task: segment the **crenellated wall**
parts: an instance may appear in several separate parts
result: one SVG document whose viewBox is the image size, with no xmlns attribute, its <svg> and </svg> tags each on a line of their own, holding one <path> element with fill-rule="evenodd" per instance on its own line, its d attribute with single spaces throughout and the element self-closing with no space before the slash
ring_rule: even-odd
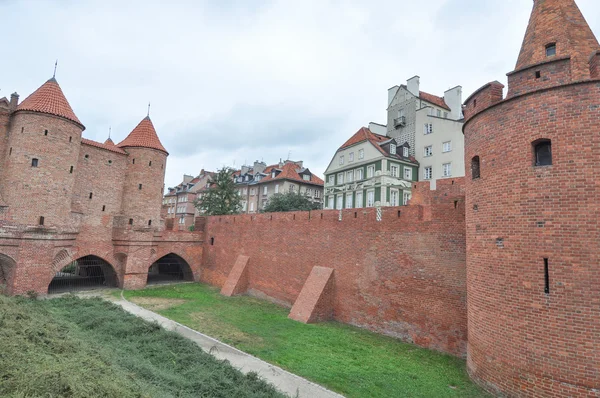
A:
<svg viewBox="0 0 600 398">
<path fill-rule="evenodd" d="M 410 206 L 382 208 L 380 222 L 375 208 L 346 210 L 340 211 L 319 211 L 212 217 L 206 219 L 204 255 L 204 267 L 201 280 L 217 286 L 223 285 L 239 254 L 249 256 L 248 283 L 249 293 L 290 306 L 294 303 L 313 267 L 320 266 L 334 269 L 334 318 L 338 321 L 355 325 L 434 349 L 462 356 L 466 354 L 466 277 L 465 273 L 464 188 L 462 179 L 440 180 L 436 191 L 429 191 L 429 183 L 416 183 Z"/>
</svg>

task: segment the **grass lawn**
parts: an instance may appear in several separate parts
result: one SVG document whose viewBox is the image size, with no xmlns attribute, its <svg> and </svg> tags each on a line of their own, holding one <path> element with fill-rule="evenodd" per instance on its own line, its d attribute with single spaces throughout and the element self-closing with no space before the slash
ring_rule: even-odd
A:
<svg viewBox="0 0 600 398">
<path fill-rule="evenodd" d="M 102 397 L 110 398 L 149 397 L 253 397 L 284 397 L 272 387 L 251 374 L 246 376 L 225 363 L 217 360 L 190 341 L 127 313 L 111 303 L 98 299 L 81 299 L 73 297 L 39 301 L 25 298 L 0 297 L 0 396 L 17 398 L 36 397 L 54 398 L 63 397 L 79 398 Z"/>
<path fill-rule="evenodd" d="M 289 310 L 264 301 L 245 296 L 229 298 L 220 295 L 216 288 L 198 284 L 181 284 L 124 292 L 126 298 L 160 314 L 227 343 L 349 397 L 487 397 L 482 391 L 470 381 L 465 369 L 465 362 L 458 358 L 421 348 L 350 326 L 332 322 L 308 325 L 287 319 Z"/>
</svg>

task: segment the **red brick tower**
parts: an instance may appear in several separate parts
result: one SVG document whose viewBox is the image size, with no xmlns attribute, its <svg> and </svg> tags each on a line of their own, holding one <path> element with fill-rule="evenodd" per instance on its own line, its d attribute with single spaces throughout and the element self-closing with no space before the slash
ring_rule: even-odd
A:
<svg viewBox="0 0 600 398">
<path fill-rule="evenodd" d="M 487 389 L 501 396 L 520 397 L 597 397 L 600 389 L 600 87 L 599 44 L 573 0 L 534 0 L 533 11 L 515 70 L 508 74 L 508 96 L 503 99 L 501 83 L 488 83 L 473 94 L 465 103 L 465 157 L 471 168 L 466 177 L 467 204 L 468 368 L 472 377 Z"/>
<path fill-rule="evenodd" d="M 118 146 L 129 154 L 123 194 L 122 212 L 127 219 L 129 224 L 135 227 L 149 227 L 153 228 L 159 226 L 161 205 L 163 194 L 163 184 L 168 153 L 161 143 L 150 118 L 146 116 Z"/>
<path fill-rule="evenodd" d="M 8 208 L 5 218 L 26 225 L 67 226 L 71 219 L 71 202 L 75 177 L 74 168 L 77 164 L 82 133 L 85 128 L 76 116 L 55 79 L 51 78 L 21 103 L 13 114 L 6 146 L 1 189 L 4 201 Z"/>
</svg>

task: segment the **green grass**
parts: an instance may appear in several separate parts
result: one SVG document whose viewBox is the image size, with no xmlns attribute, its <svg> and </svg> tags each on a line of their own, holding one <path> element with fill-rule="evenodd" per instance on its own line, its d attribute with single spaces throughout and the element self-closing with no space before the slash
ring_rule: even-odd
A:
<svg viewBox="0 0 600 398">
<path fill-rule="evenodd" d="M 226 363 L 217 360 L 190 341 L 127 313 L 111 303 L 98 299 L 81 299 L 73 297 L 39 301 L 25 298 L 9 298 L 0 296 L 0 396 L 17 398 L 34 397 L 56 398 L 61 397 L 81 398 L 96 397 L 119 398 L 140 397 L 249 397 L 253 398 L 282 397 L 274 388 L 261 380 L 254 374 L 244 375 Z"/>
<path fill-rule="evenodd" d="M 264 301 L 245 296 L 229 298 L 220 295 L 217 289 L 201 284 L 184 284 L 150 288 L 139 291 L 125 291 L 125 297 L 167 317 L 218 339 L 349 397 L 483 397 L 487 396 L 469 380 L 463 360 L 447 355 L 421 348 L 350 326 L 333 322 L 308 325 L 287 319 L 289 310 Z"/>
</svg>

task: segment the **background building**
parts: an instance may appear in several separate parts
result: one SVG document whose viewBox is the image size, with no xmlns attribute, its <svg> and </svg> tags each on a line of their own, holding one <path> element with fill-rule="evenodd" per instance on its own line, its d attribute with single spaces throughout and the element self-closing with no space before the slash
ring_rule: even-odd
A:
<svg viewBox="0 0 600 398">
<path fill-rule="evenodd" d="M 376 134 L 364 126 L 337 150 L 325 173 L 325 208 L 330 209 L 355 208 L 381 206 L 396 206 L 406 204 L 411 196 L 411 182 L 417 180 L 418 164 L 414 157 L 410 155 L 410 147 L 408 143 L 401 143 L 398 139 Z"/>
<path fill-rule="evenodd" d="M 210 185 L 210 178 L 216 173 L 205 171 L 204 168 L 196 178 L 190 175 L 184 175 L 182 182 L 173 188 L 169 188 L 163 199 L 163 209 L 162 213 L 165 219 L 174 219 L 174 223 L 177 224 L 179 229 L 189 229 L 194 223 L 195 216 L 201 215 L 193 203 L 197 198 L 201 197 L 206 190 Z"/>
</svg>

